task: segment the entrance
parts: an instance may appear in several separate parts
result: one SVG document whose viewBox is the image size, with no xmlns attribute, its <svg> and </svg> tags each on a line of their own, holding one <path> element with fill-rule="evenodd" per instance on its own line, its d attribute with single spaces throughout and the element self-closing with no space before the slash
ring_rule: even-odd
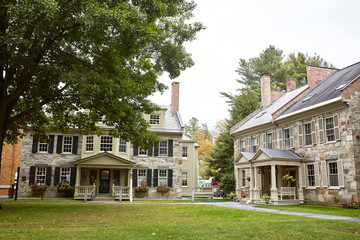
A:
<svg viewBox="0 0 360 240">
<path fill-rule="evenodd" d="M 104 169 L 100 170 L 100 178 L 99 189 L 99 193 L 109 193 L 110 181 L 110 170 L 109 170 Z"/>
<path fill-rule="evenodd" d="M 262 167 L 261 175 L 262 177 L 262 195 L 266 194 L 270 196 L 271 194 L 270 190 L 271 184 L 271 170 L 270 166 L 266 166 Z"/>
</svg>

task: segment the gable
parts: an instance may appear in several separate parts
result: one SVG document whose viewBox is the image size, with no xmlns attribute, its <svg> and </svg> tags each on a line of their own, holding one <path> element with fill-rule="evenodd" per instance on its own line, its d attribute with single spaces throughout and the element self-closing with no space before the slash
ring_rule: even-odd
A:
<svg viewBox="0 0 360 240">
<path fill-rule="evenodd" d="M 113 166 L 120 167 L 133 167 L 135 164 L 135 162 L 125 159 L 109 153 L 101 153 L 96 155 L 95 155 L 85 158 L 76 161 L 74 165 L 83 166 L 105 166 L 109 167 Z"/>
</svg>

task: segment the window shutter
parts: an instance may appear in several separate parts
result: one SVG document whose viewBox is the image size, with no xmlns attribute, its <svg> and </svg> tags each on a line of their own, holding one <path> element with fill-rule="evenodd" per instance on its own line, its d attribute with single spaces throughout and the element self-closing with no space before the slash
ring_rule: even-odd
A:
<svg viewBox="0 0 360 240">
<path fill-rule="evenodd" d="M 151 143 L 148 150 L 148 156 L 152 156 L 153 154 L 153 148 Z"/>
<path fill-rule="evenodd" d="M 52 167 L 50 166 L 49 165 L 46 169 L 46 179 L 45 184 L 48 186 L 52 185 L 51 184 L 51 179 Z"/>
<path fill-rule="evenodd" d="M 267 148 L 267 144 L 266 133 L 264 133 L 262 134 L 262 138 L 263 138 L 261 142 L 262 142 L 262 146 L 263 148 Z"/>
<path fill-rule="evenodd" d="M 173 155 L 173 139 L 169 139 L 168 142 L 168 156 L 172 157 Z"/>
<path fill-rule="evenodd" d="M 154 174 L 153 183 L 153 187 L 157 187 L 158 185 L 158 169 L 154 169 Z"/>
<path fill-rule="evenodd" d="M 133 150 L 133 154 L 134 156 L 138 156 L 138 148 L 134 148 Z"/>
<path fill-rule="evenodd" d="M 323 161 L 321 163 L 322 180 L 322 187 L 328 187 L 327 174 L 327 170 L 326 163 L 327 162 Z"/>
<path fill-rule="evenodd" d="M 62 154 L 62 140 L 63 136 L 62 135 L 58 135 L 57 140 L 57 146 L 56 153 L 60 154 L 61 152 Z"/>
<path fill-rule="evenodd" d="M 334 120 L 334 126 L 335 138 L 336 140 L 340 140 L 340 132 L 339 115 L 337 114 L 333 116 Z"/>
<path fill-rule="evenodd" d="M 78 136 L 73 136 L 73 144 L 72 148 L 73 146 L 72 152 L 75 156 L 76 155 L 78 150 Z"/>
<path fill-rule="evenodd" d="M 152 169 L 147 169 L 147 186 L 151 187 L 152 173 Z"/>
<path fill-rule="evenodd" d="M 283 149 L 282 133 L 282 129 L 279 129 L 278 132 L 278 149 Z"/>
<path fill-rule="evenodd" d="M 55 167 L 54 180 L 54 186 L 55 186 L 59 185 L 60 177 L 60 167 Z"/>
<path fill-rule="evenodd" d="M 303 132 L 303 126 L 301 122 L 298 124 L 298 135 L 299 145 L 301 148 L 304 144 L 303 141 L 304 143 Z"/>
<path fill-rule="evenodd" d="M 260 148 L 260 138 L 258 135 L 256 138 L 256 145 L 257 143 L 256 147 L 258 148 L 256 150 L 257 152 Z"/>
<path fill-rule="evenodd" d="M 343 165 L 341 160 L 339 160 L 337 161 L 338 173 L 338 177 L 339 187 L 345 187 L 344 178 L 343 169 Z"/>
<path fill-rule="evenodd" d="M 76 167 L 72 167 L 71 169 L 70 176 L 70 184 L 71 186 L 75 186 L 76 182 L 75 183 L 76 179 Z"/>
<path fill-rule="evenodd" d="M 251 141 L 251 137 L 250 135 L 247 139 L 248 141 L 247 148 L 247 152 L 252 152 L 251 146 L 252 147 Z"/>
<path fill-rule="evenodd" d="M 315 145 L 316 143 L 316 132 L 315 125 L 315 121 L 311 121 L 311 125 L 312 137 L 312 144 Z"/>
<path fill-rule="evenodd" d="M 48 150 L 48 153 L 52 154 L 54 149 L 54 135 L 49 135 L 49 138 L 51 142 L 50 142 Z"/>
<path fill-rule="evenodd" d="M 302 172 L 301 170 L 302 178 L 302 184 L 301 182 L 302 186 L 300 187 L 304 187 L 308 186 L 307 176 L 306 171 L 307 173 L 306 164 L 304 163 L 302 163 Z"/>
<path fill-rule="evenodd" d="M 319 163 L 317 162 L 314 163 L 315 180 L 315 187 L 320 187 L 319 172 Z"/>
<path fill-rule="evenodd" d="M 324 133 L 323 118 L 319 118 L 318 120 L 319 134 L 320 143 L 324 143 L 325 140 Z"/>
<path fill-rule="evenodd" d="M 158 156 L 159 154 L 159 150 L 158 146 L 154 146 L 154 156 Z"/>
<path fill-rule="evenodd" d="M 133 172 L 132 176 L 133 182 L 133 187 L 136 187 L 137 185 L 137 169 L 133 169 L 132 172 Z"/>
<path fill-rule="evenodd" d="M 293 148 L 294 146 L 294 136 L 293 127 L 292 125 L 289 129 L 290 135 L 290 148 Z"/>
<path fill-rule="evenodd" d="M 173 170 L 172 169 L 168 169 L 168 187 L 172 187 L 173 175 Z"/>
<path fill-rule="evenodd" d="M 35 182 L 35 177 L 36 167 L 34 166 L 30 166 L 29 177 L 29 185 L 33 185 Z"/>
<path fill-rule="evenodd" d="M 276 149 L 276 131 L 275 129 L 272 133 L 272 142 L 273 140 L 272 144 L 272 148 L 275 149 Z"/>
<path fill-rule="evenodd" d="M 32 153 L 36 153 L 38 150 L 38 140 L 34 137 L 33 137 L 32 152 Z"/>
</svg>

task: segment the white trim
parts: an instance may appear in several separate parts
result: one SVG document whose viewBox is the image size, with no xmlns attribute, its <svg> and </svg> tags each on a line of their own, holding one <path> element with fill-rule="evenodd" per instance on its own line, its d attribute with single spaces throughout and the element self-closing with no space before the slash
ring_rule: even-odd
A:
<svg viewBox="0 0 360 240">
<path fill-rule="evenodd" d="M 0 189 L 5 189 L 12 188 L 12 186 L 10 185 L 0 185 Z"/>
</svg>

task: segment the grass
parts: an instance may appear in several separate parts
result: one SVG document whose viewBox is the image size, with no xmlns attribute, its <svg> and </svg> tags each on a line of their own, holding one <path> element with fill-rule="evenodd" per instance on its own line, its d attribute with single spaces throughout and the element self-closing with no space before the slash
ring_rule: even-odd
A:
<svg viewBox="0 0 360 240">
<path fill-rule="evenodd" d="M 4 209 L 0 211 L 0 239 L 135 239 L 233 239 L 237 238 L 246 239 L 326 239 L 330 236 L 336 239 L 359 239 L 360 227 L 359 223 L 342 221 L 316 219 L 294 216 L 266 213 L 199 205 L 154 205 L 120 204 L 104 205 L 98 204 L 94 205 L 86 204 L 66 204 L 62 205 L 48 204 L 44 205 L 38 204 L 2 204 Z"/>
<path fill-rule="evenodd" d="M 82 202 L 82 201 L 70 199 L 60 198 L 49 199 L 45 199 L 41 200 L 40 198 L 30 198 L 26 199 L 17 199 L 17 201 L 16 201 L 13 199 L 8 199 L 0 200 L 0 205 L 3 202 L 22 202 L 26 203 L 27 202 Z"/>
<path fill-rule="evenodd" d="M 281 210 L 290 211 L 303 212 L 320 214 L 335 215 L 343 216 L 360 218 L 360 209 L 350 209 L 338 207 L 323 206 L 309 205 L 305 205 L 285 206 L 278 206 L 270 205 L 268 206 L 259 206 L 262 208 L 267 208 Z"/>
<path fill-rule="evenodd" d="M 160 200 L 155 200 L 157 199 L 151 200 L 153 199 L 149 199 L 147 200 L 134 200 L 135 203 L 191 203 L 191 199 L 182 199 L 166 200 L 168 199 Z M 205 199 L 197 198 L 193 200 L 195 201 L 193 202 L 198 203 L 215 202 L 227 202 L 231 200 L 223 199 Z"/>
</svg>

